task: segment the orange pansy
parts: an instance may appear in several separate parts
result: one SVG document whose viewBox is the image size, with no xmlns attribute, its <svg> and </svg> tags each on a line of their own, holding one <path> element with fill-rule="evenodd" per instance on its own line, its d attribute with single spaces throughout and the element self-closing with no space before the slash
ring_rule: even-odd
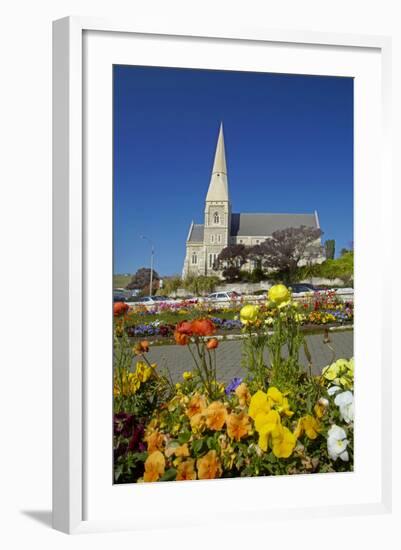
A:
<svg viewBox="0 0 401 550">
<path fill-rule="evenodd" d="M 227 411 L 225 406 L 220 402 L 216 401 L 216 402 L 211 403 L 208 407 L 204 412 L 206 419 L 206 423 L 208 427 L 213 430 L 221 430 L 224 425 L 226 421 L 227 415 Z"/>
<path fill-rule="evenodd" d="M 231 413 L 227 418 L 227 432 L 230 437 L 238 441 L 243 437 L 249 434 L 251 428 L 250 417 L 242 411 L 241 413 L 237 414 Z"/>
<path fill-rule="evenodd" d="M 200 394 L 195 394 L 191 399 L 187 407 L 187 416 L 190 418 L 196 414 L 202 413 L 204 410 L 206 406 L 206 402 L 204 396 L 198 395 Z"/>
<path fill-rule="evenodd" d="M 157 481 L 164 474 L 165 468 L 165 459 L 163 455 L 160 451 L 155 451 L 149 455 L 145 462 L 144 482 L 153 482 Z"/>
<path fill-rule="evenodd" d="M 177 481 L 188 480 L 192 480 L 196 479 L 195 463 L 194 459 L 189 459 L 180 463 L 177 468 L 177 472 L 176 479 Z"/>
<path fill-rule="evenodd" d="M 222 474 L 222 469 L 221 464 L 218 458 L 215 450 L 211 450 L 203 457 L 198 459 L 197 461 L 198 479 L 214 479 L 220 477 Z"/>
</svg>

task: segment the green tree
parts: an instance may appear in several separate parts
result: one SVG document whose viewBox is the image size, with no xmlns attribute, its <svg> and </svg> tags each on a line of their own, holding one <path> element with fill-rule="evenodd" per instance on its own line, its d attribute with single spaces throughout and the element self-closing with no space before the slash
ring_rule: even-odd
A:
<svg viewBox="0 0 401 550">
<path fill-rule="evenodd" d="M 335 255 L 335 240 L 331 239 L 325 241 L 325 255 L 326 259 L 334 259 Z"/>
</svg>

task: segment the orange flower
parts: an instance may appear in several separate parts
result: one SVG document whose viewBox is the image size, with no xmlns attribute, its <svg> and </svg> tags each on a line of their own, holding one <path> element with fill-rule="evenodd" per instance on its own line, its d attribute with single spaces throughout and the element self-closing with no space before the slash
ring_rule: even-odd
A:
<svg viewBox="0 0 401 550">
<path fill-rule="evenodd" d="M 251 397 L 250 393 L 246 384 L 245 383 L 241 383 L 235 390 L 235 394 L 236 394 L 239 400 L 239 404 L 244 407 L 249 401 Z"/>
<path fill-rule="evenodd" d="M 144 482 L 153 482 L 157 481 L 164 473 L 165 469 L 165 459 L 162 453 L 158 450 L 151 453 L 145 461 L 145 465 Z"/>
<path fill-rule="evenodd" d="M 217 339 L 215 338 L 211 338 L 207 343 L 207 348 L 210 349 L 214 349 L 218 347 L 219 343 Z"/>
<path fill-rule="evenodd" d="M 115 302 L 113 307 L 114 317 L 118 317 L 123 315 L 129 310 L 129 306 L 126 303 L 122 302 Z"/>
<path fill-rule="evenodd" d="M 181 333 L 176 330 L 174 333 L 174 338 L 177 344 L 182 345 L 184 346 L 188 344 L 189 340 L 189 338 L 186 333 Z"/>
<path fill-rule="evenodd" d="M 149 342 L 146 340 L 142 340 L 144 341 L 141 341 L 135 346 L 134 351 L 137 354 L 147 353 L 149 350 Z"/>
<path fill-rule="evenodd" d="M 200 336 L 211 336 L 216 332 L 216 328 L 213 322 L 207 318 L 202 319 L 197 319 L 191 322 L 191 327 L 193 334 Z"/>
<path fill-rule="evenodd" d="M 198 459 L 197 461 L 198 479 L 214 479 L 220 477 L 222 474 L 222 470 L 220 462 L 218 458 L 215 450 L 211 450 L 203 457 Z"/>
<path fill-rule="evenodd" d="M 162 449 L 164 441 L 164 435 L 156 431 L 153 431 L 148 435 L 144 438 L 147 443 L 147 449 L 149 453 Z"/>
<path fill-rule="evenodd" d="M 176 481 L 188 480 L 192 480 L 196 479 L 195 464 L 195 463 L 194 459 L 189 459 L 187 460 L 182 462 L 178 465 L 177 470 Z"/>
<path fill-rule="evenodd" d="M 230 414 L 227 418 L 227 432 L 230 437 L 238 441 L 243 437 L 249 434 L 251 428 L 250 417 L 243 412 L 237 414 Z"/>
<path fill-rule="evenodd" d="M 206 423 L 209 428 L 213 430 L 221 430 L 224 425 L 226 421 L 227 415 L 227 411 L 225 406 L 220 402 L 217 401 L 210 404 L 204 413 L 206 417 Z"/>
<path fill-rule="evenodd" d="M 185 334 L 189 336 L 193 335 L 192 334 L 192 323 L 184 320 L 177 324 L 175 330 L 180 334 Z"/>
<path fill-rule="evenodd" d="M 206 407 L 206 402 L 204 397 L 198 394 L 195 394 L 192 398 L 188 404 L 187 409 L 187 416 L 190 418 L 194 416 L 195 414 L 202 413 Z"/>
</svg>

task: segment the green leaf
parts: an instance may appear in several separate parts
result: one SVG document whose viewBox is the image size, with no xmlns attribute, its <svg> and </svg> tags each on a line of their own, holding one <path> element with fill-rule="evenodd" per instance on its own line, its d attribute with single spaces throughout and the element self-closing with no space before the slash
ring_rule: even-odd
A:
<svg viewBox="0 0 401 550">
<path fill-rule="evenodd" d="M 206 447 L 205 443 L 206 443 L 204 439 L 198 439 L 200 440 L 195 440 L 192 444 L 192 449 L 195 455 L 197 455 L 201 454 L 203 450 L 207 450 L 204 448 Z"/>
<path fill-rule="evenodd" d="M 160 479 L 160 481 L 170 481 L 175 480 L 177 472 L 178 471 L 174 468 L 169 468 Z"/>
<path fill-rule="evenodd" d="M 191 436 L 191 432 L 187 431 L 182 433 L 178 436 L 178 440 L 180 444 L 181 445 L 188 442 Z"/>
</svg>

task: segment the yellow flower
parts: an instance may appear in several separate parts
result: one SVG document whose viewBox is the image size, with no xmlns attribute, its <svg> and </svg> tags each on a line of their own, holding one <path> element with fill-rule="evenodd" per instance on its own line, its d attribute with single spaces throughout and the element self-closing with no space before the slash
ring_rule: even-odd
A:
<svg viewBox="0 0 401 550">
<path fill-rule="evenodd" d="M 163 455 L 160 451 L 156 450 L 149 455 L 145 462 L 144 482 L 152 482 L 156 481 L 164 474 L 165 468 L 165 459 Z"/>
<path fill-rule="evenodd" d="M 189 458 L 178 465 L 177 470 L 176 480 L 178 481 L 187 480 L 192 480 L 196 479 L 196 473 L 194 468 L 195 464 L 195 463 L 194 459 Z"/>
<path fill-rule="evenodd" d="M 294 434 L 287 428 L 282 426 L 281 424 L 278 424 L 272 433 L 272 450 L 274 455 L 278 458 L 288 458 L 292 453 L 295 447 L 296 443 L 296 438 Z"/>
<path fill-rule="evenodd" d="M 189 380 L 193 378 L 193 373 L 189 371 L 185 371 L 182 376 L 183 376 L 184 381 L 185 380 Z"/>
<path fill-rule="evenodd" d="M 198 459 L 197 461 L 198 479 L 214 479 L 220 477 L 222 473 L 221 465 L 219 459 L 215 450 L 211 450 L 203 457 Z"/>
<path fill-rule="evenodd" d="M 204 417 L 202 413 L 197 413 L 190 417 L 190 422 L 191 428 L 193 432 L 200 431 L 201 429 L 204 425 Z"/>
<path fill-rule="evenodd" d="M 266 414 L 270 411 L 270 407 L 266 393 L 265 393 L 260 390 L 258 390 L 251 398 L 248 412 L 249 416 L 255 420 L 256 416 L 261 413 L 266 413 Z"/>
<path fill-rule="evenodd" d="M 306 415 L 300 418 L 297 425 L 294 435 L 297 440 L 305 432 L 309 439 L 315 439 L 319 434 L 319 429 L 320 429 L 318 421 L 314 417 L 310 415 Z"/>
<path fill-rule="evenodd" d="M 249 416 L 242 412 L 238 414 L 231 413 L 227 418 L 227 432 L 230 437 L 238 441 L 242 438 L 249 434 L 251 427 L 250 420 Z"/>
<path fill-rule="evenodd" d="M 226 421 L 227 415 L 227 411 L 225 406 L 220 402 L 217 401 L 210 404 L 206 410 L 203 412 L 206 417 L 206 424 L 210 429 L 215 430 L 221 430 L 224 425 Z"/>
<path fill-rule="evenodd" d="M 267 396 L 270 407 L 274 407 L 282 414 L 284 414 L 289 417 L 293 416 L 294 413 L 290 410 L 288 400 L 278 389 L 274 387 L 270 387 L 267 392 Z"/>
<path fill-rule="evenodd" d="M 270 288 L 268 292 L 268 296 L 269 300 L 273 302 L 277 305 L 290 303 L 289 302 L 291 298 L 291 294 L 289 290 L 285 285 L 281 284 L 276 284 Z"/>
<path fill-rule="evenodd" d="M 136 369 L 135 374 L 140 382 L 144 383 L 145 382 L 149 379 L 153 372 L 153 369 L 142 362 L 138 362 L 136 366 Z"/>
<path fill-rule="evenodd" d="M 277 411 L 271 409 L 268 413 L 262 412 L 256 415 L 255 422 L 255 428 L 259 435 L 258 445 L 263 451 L 267 451 L 269 444 L 269 440 L 271 435 L 276 428 L 279 423 L 280 425 L 280 416 Z"/>
<path fill-rule="evenodd" d="M 240 319 L 242 323 L 246 325 L 250 323 L 252 323 L 256 321 L 258 316 L 259 310 L 258 306 L 257 306 L 249 304 L 244 306 L 243 306 L 241 310 L 240 311 Z"/>
<path fill-rule="evenodd" d="M 323 417 L 329 404 L 328 400 L 324 398 L 320 398 L 318 402 L 315 404 L 314 409 L 315 416 L 319 419 Z"/>
<path fill-rule="evenodd" d="M 235 394 L 236 394 L 239 400 L 239 404 L 242 406 L 246 405 L 250 399 L 250 393 L 246 384 L 245 383 L 241 383 L 235 390 Z"/>
</svg>

